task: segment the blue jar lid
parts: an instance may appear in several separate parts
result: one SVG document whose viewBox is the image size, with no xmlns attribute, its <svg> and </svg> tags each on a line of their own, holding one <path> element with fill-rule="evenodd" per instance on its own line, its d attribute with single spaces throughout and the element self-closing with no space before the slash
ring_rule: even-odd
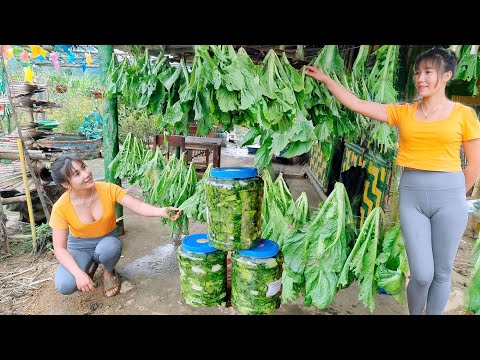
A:
<svg viewBox="0 0 480 360">
<path fill-rule="evenodd" d="M 273 241 L 265 239 L 260 239 L 260 241 L 253 247 L 249 249 L 237 251 L 242 255 L 257 258 L 267 258 L 275 256 L 279 251 L 279 247 L 277 243 Z"/>
<path fill-rule="evenodd" d="M 208 240 L 208 234 L 202 233 L 198 234 L 193 234 L 185 237 L 182 241 L 182 245 L 183 249 L 190 252 L 199 253 L 210 253 L 219 250 L 209 245 Z"/>
<path fill-rule="evenodd" d="M 221 167 L 212 169 L 210 173 L 211 177 L 222 178 L 250 178 L 258 176 L 257 168 L 253 167 Z"/>
</svg>

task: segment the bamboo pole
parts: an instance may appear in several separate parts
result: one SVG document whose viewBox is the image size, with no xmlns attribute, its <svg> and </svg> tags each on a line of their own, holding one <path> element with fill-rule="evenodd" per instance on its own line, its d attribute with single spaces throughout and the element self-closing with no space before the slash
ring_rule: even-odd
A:
<svg viewBox="0 0 480 360">
<path fill-rule="evenodd" d="M 115 96 L 108 99 L 104 98 L 102 102 L 103 112 L 102 116 L 104 125 L 103 126 L 103 137 L 105 181 L 121 186 L 121 179 L 115 178 L 113 173 L 108 170 L 108 166 L 113 160 L 119 151 L 118 126 L 118 116 L 117 99 Z M 98 55 L 100 71 L 100 76 L 102 84 L 102 92 L 106 82 L 108 69 L 112 58 L 114 56 L 113 45 L 98 45 Z M 123 207 L 117 203 L 115 207 L 116 218 L 122 218 L 123 214 Z M 117 230 L 120 235 L 124 234 L 124 222 L 122 220 L 117 223 Z"/>
<path fill-rule="evenodd" d="M 31 227 L 32 237 L 32 247 L 34 252 L 36 252 L 36 241 L 35 224 L 32 204 L 29 187 L 27 175 L 26 170 L 26 165 L 23 149 L 23 145 L 21 139 L 17 140 L 20 157 L 22 168 L 23 181 L 25 189 L 25 193 L 27 201 L 28 210 L 30 223 Z"/>
</svg>

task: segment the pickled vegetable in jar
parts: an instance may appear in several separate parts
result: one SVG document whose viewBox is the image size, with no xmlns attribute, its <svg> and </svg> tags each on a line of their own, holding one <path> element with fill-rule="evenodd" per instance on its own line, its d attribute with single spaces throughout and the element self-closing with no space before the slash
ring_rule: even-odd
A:
<svg viewBox="0 0 480 360">
<path fill-rule="evenodd" d="M 227 253 L 218 250 L 212 247 L 208 243 L 208 234 L 193 234 L 184 238 L 177 251 L 177 257 L 179 262 L 181 293 L 184 301 L 191 306 L 213 306 L 220 305 L 225 306 L 226 302 L 226 284 L 227 286 L 226 257 Z"/>
<path fill-rule="evenodd" d="M 261 228 L 262 222 L 261 213 L 263 194 L 263 179 L 259 177 L 257 169 L 250 167 L 224 167 L 212 169 L 210 176 L 205 182 L 206 196 L 206 208 L 209 242 L 211 246 L 224 251 L 250 249 L 261 239 Z"/>
<path fill-rule="evenodd" d="M 283 255 L 279 250 L 278 244 L 273 241 L 265 239 L 261 239 L 259 243 L 253 248 L 232 253 L 232 269 L 231 302 L 233 307 L 242 314 L 268 314 L 279 308 L 281 300 L 281 283 L 283 268 Z"/>
</svg>

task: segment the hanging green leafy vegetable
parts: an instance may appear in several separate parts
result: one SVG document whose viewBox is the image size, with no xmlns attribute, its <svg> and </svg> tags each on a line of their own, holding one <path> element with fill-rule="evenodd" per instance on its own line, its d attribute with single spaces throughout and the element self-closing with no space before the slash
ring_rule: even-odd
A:
<svg viewBox="0 0 480 360">
<path fill-rule="evenodd" d="M 344 185 L 336 182 L 334 189 L 318 210 L 312 216 L 313 220 L 289 235 L 284 241 L 282 248 L 285 260 L 284 271 L 282 277 L 282 303 L 295 300 L 299 295 L 304 294 L 305 305 L 315 305 L 318 309 L 323 309 L 329 306 L 333 300 L 338 290 L 337 285 L 338 278 L 350 250 L 350 244 L 355 236 L 354 219 Z"/>
<path fill-rule="evenodd" d="M 374 101 L 386 104 L 398 102 L 398 93 L 396 89 L 397 73 L 399 61 L 399 45 L 383 45 L 372 54 L 375 56 L 375 63 L 368 77 L 367 85 L 370 94 L 370 98 Z M 369 133 L 369 139 L 371 139 L 371 143 L 376 151 L 389 155 L 390 159 L 393 159 L 393 153 L 397 145 L 397 135 L 395 127 L 390 126 L 387 124 L 376 121 L 372 121 Z"/>
<path fill-rule="evenodd" d="M 346 261 L 341 272 L 338 282 L 339 287 L 346 287 L 354 280 L 358 282 L 360 288 L 358 297 L 371 312 L 375 307 L 375 301 L 373 296 L 378 293 L 378 286 L 375 280 L 375 263 L 377 258 L 379 246 L 379 242 L 382 236 L 383 226 L 381 219 L 383 222 L 383 212 L 381 208 L 375 207 L 370 213 L 365 220 L 355 244 Z"/>
<path fill-rule="evenodd" d="M 478 45 L 459 45 L 455 50 L 456 53 L 459 59 L 458 67 L 454 80 L 461 80 L 465 81 L 468 85 L 469 93 L 473 96 L 479 95 L 479 92 L 477 84 L 480 77 L 480 52 L 478 52 Z"/>
<path fill-rule="evenodd" d="M 387 231 L 382 241 L 382 250 L 376 261 L 375 280 L 379 288 L 384 289 L 387 293 L 391 295 L 400 303 L 404 303 L 406 297 L 405 284 L 409 271 L 406 251 L 400 228 L 400 224 L 396 224 Z"/>
<path fill-rule="evenodd" d="M 197 221 L 204 223 L 207 221 L 206 216 L 206 199 L 205 182 L 210 176 L 210 172 L 214 164 L 210 163 L 204 173 L 201 180 L 197 183 L 195 193 L 181 204 L 179 207 L 182 211 L 184 215 Z"/>
<path fill-rule="evenodd" d="M 470 280 L 466 290 L 466 296 L 465 307 L 467 311 L 470 311 L 477 315 L 480 315 L 480 233 L 478 237 L 472 248 L 472 255 L 470 267 Z"/>
<path fill-rule="evenodd" d="M 109 171 L 117 178 L 124 179 L 124 178 L 128 179 L 130 184 L 134 184 L 138 180 L 139 170 L 143 163 L 147 149 L 145 145 L 139 141 L 130 133 L 128 133 L 121 149 L 112 161 L 108 166 Z"/>
</svg>

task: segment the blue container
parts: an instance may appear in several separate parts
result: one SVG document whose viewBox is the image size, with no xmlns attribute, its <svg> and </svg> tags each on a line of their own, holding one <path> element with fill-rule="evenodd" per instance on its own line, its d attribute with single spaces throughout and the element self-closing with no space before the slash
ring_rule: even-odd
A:
<svg viewBox="0 0 480 360">
<path fill-rule="evenodd" d="M 208 240 L 208 234 L 201 233 L 199 234 L 193 234 L 185 237 L 182 241 L 182 246 L 184 250 L 195 253 L 206 254 L 219 250 L 209 245 Z"/>
<path fill-rule="evenodd" d="M 229 179 L 246 179 L 253 178 L 258 176 L 258 170 L 253 167 L 218 167 L 220 168 L 215 168 L 211 170 L 211 177 Z"/>
<path fill-rule="evenodd" d="M 239 254 L 250 257 L 263 259 L 268 258 L 272 258 L 276 256 L 279 251 L 279 247 L 277 243 L 273 241 L 264 239 L 260 239 L 260 241 L 253 247 L 249 249 L 239 251 Z"/>
<path fill-rule="evenodd" d="M 208 234 L 192 234 L 184 238 L 177 251 L 177 256 L 179 263 L 181 290 L 182 297 L 186 303 L 192 306 L 214 306 L 218 305 L 225 306 L 226 302 L 226 287 L 227 283 L 226 262 L 226 253 L 219 251 L 208 244 Z"/>
</svg>

